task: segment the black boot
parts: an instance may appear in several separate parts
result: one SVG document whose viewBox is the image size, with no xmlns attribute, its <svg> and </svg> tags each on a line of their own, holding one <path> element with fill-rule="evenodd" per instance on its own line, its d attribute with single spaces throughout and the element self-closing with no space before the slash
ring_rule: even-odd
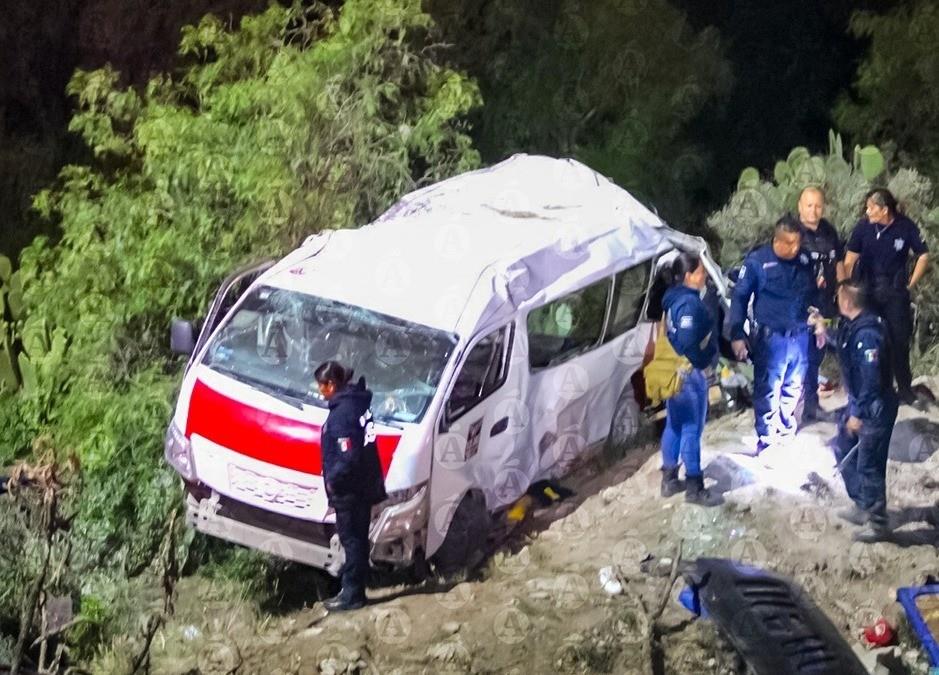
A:
<svg viewBox="0 0 939 675">
<path fill-rule="evenodd" d="M 694 477 L 686 476 L 686 502 L 708 507 L 720 505 L 724 500 L 720 494 L 710 492 L 704 485 L 703 476 L 698 475 Z"/>
<path fill-rule="evenodd" d="M 671 468 L 662 468 L 661 496 L 667 498 L 679 493 L 686 489 L 685 481 L 680 480 L 678 477 L 680 467 L 676 466 Z"/>
</svg>

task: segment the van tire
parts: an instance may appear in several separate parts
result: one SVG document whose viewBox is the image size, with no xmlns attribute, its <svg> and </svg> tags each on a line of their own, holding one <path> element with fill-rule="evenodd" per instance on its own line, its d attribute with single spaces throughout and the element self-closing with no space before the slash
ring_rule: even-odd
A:
<svg viewBox="0 0 939 675">
<path fill-rule="evenodd" d="M 478 492 L 467 492 L 454 513 L 443 542 L 431 559 L 435 573 L 446 578 L 465 571 L 472 571 L 483 561 L 487 553 L 487 541 L 491 526 L 491 519 L 482 494 Z"/>
<path fill-rule="evenodd" d="M 619 454 L 634 441 L 641 428 L 642 418 L 639 404 L 635 396 L 632 384 L 627 383 L 621 393 L 615 406 L 610 425 L 610 429 L 606 443 L 606 453 Z"/>
</svg>

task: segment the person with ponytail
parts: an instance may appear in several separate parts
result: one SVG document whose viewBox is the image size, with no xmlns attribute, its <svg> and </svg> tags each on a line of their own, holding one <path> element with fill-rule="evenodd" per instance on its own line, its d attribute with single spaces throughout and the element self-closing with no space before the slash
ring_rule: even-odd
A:
<svg viewBox="0 0 939 675">
<path fill-rule="evenodd" d="M 372 392 L 366 388 L 364 376 L 352 384 L 353 370 L 333 361 L 326 361 L 316 368 L 314 375 L 320 394 L 328 402 L 329 412 L 320 434 L 323 477 L 328 500 L 335 512 L 337 533 L 345 553 L 345 562 L 341 571 L 342 588 L 339 594 L 323 603 L 329 611 L 341 611 L 361 608 L 366 602 L 365 588 L 368 578 L 370 549 L 368 536 L 372 506 L 387 499 L 375 440 L 376 436 L 370 408 Z"/>
<path fill-rule="evenodd" d="M 699 296 L 707 281 L 707 274 L 700 257 L 690 253 L 681 253 L 673 262 L 671 269 L 671 284 L 663 298 L 663 321 L 665 325 L 665 335 L 677 354 L 686 358 L 691 363 L 691 371 L 685 374 L 679 391 L 666 401 L 667 416 L 665 429 L 661 440 L 662 462 L 662 496 L 668 497 L 684 490 L 686 501 L 705 506 L 715 506 L 722 501 L 719 495 L 710 493 L 704 486 L 700 455 L 700 444 L 708 409 L 708 386 L 705 371 L 716 362 L 718 351 L 714 320 Z M 679 479 L 680 462 L 685 465 L 685 481 Z"/>
<path fill-rule="evenodd" d="M 909 355 L 913 329 L 913 315 L 911 305 L 911 292 L 926 272 L 928 264 L 928 248 L 917 225 L 901 211 L 894 195 L 888 189 L 879 188 L 869 191 L 865 199 L 865 216 L 858 221 L 848 242 L 845 263 L 846 272 L 850 278 L 864 283 L 868 291 L 871 309 L 883 318 L 892 347 L 892 366 L 900 400 L 907 405 L 916 404 L 917 398 L 912 389 L 912 378 Z M 910 262 L 914 261 L 910 273 Z"/>
</svg>

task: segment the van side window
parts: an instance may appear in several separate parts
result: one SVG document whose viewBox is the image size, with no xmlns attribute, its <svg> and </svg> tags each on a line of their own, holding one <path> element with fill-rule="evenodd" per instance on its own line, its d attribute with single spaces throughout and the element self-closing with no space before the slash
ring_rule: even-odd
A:
<svg viewBox="0 0 939 675">
<path fill-rule="evenodd" d="M 451 422 L 467 412 L 502 386 L 507 378 L 511 349 L 512 323 L 491 333 L 479 341 L 469 353 L 456 380 L 448 401 L 446 411 L 447 421 Z"/>
<path fill-rule="evenodd" d="M 531 311 L 527 318 L 530 368 L 547 367 L 576 354 L 587 351 L 599 343 L 606 313 L 607 299 L 612 281 L 608 278 Z"/>
<path fill-rule="evenodd" d="M 646 293 L 650 264 L 646 262 L 627 269 L 619 273 L 615 276 L 610 320 L 604 338 L 604 343 L 623 334 L 632 328 L 639 322 Z"/>
</svg>

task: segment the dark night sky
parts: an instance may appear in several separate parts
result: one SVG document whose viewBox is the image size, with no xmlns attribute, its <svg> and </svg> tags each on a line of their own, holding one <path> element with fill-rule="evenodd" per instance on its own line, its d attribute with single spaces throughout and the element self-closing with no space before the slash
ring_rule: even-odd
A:
<svg viewBox="0 0 939 675">
<path fill-rule="evenodd" d="M 867 5 L 883 11 L 899 3 L 894 0 L 854 2 L 842 0 L 780 2 L 772 0 L 674 0 L 697 29 L 711 24 L 719 29 L 734 70 L 734 86 L 728 98 L 708 108 L 688 130 L 689 137 L 706 147 L 715 162 L 709 183 L 695 199 L 703 208 L 714 207 L 726 198 L 742 167 L 753 164 L 765 170 L 797 144 L 820 150 L 826 143 L 832 107 L 838 95 L 849 88 L 864 47 L 845 34 L 851 10 Z M 40 0 L 31 4 L 17 0 L 0 0 L 0 122 L 8 138 L 45 139 L 56 155 L 45 172 L 54 175 L 54 166 L 74 157 L 79 150 L 63 133 L 71 110 L 63 89 L 75 67 L 92 68 L 111 62 L 135 84 L 143 83 L 152 73 L 172 66 L 180 26 L 210 11 L 232 19 L 246 12 L 264 9 L 267 0 L 167 0 L 161 3 L 139 0 Z M 11 232 L 0 230 L 0 249 L 10 249 Z M 0 175 L 0 210 L 13 208 L 4 202 Z"/>
</svg>

